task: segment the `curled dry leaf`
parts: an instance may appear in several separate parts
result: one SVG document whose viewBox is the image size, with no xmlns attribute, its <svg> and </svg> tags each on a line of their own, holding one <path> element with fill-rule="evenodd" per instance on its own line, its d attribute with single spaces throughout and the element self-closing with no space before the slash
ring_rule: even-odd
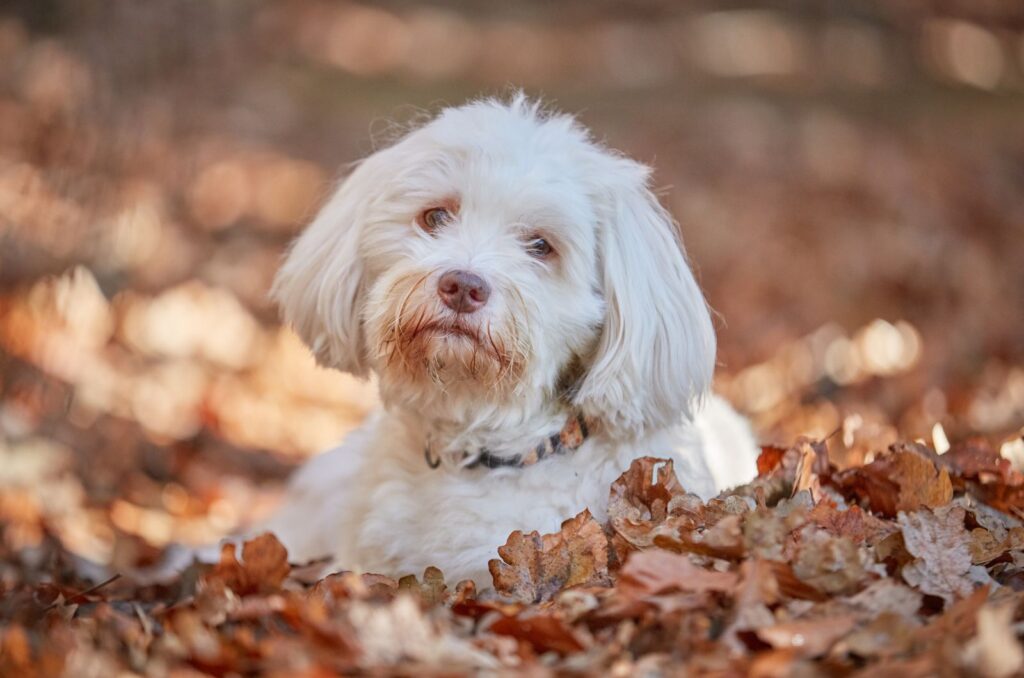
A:
<svg viewBox="0 0 1024 678">
<path fill-rule="evenodd" d="M 923 507 L 934 508 L 948 504 L 952 500 L 953 489 L 948 470 L 940 467 L 933 461 L 934 453 L 916 446 L 902 446 L 880 456 L 866 466 L 853 468 L 835 474 L 833 481 L 847 497 L 865 502 L 872 512 L 887 517 L 895 517 L 899 511 L 913 511 Z"/>
<path fill-rule="evenodd" d="M 580 585 L 606 584 L 609 580 L 607 539 L 601 527 L 593 518 L 587 509 L 573 518 L 564 522 L 559 532 L 542 536 L 536 531 L 524 534 L 520 531 L 513 532 L 504 546 L 498 548 L 500 558 L 488 562 L 496 591 L 501 595 L 520 602 L 533 603 L 551 599 L 560 589 Z"/>
<path fill-rule="evenodd" d="M 221 580 L 226 586 L 239 595 L 244 595 L 275 590 L 281 586 L 290 571 L 285 547 L 271 533 L 265 533 L 243 543 L 241 563 L 237 558 L 234 543 L 227 543 L 222 546 L 220 561 L 206 577 Z"/>
<path fill-rule="evenodd" d="M 672 512 L 681 518 L 673 522 L 683 527 L 696 526 L 698 517 L 683 500 L 686 494 L 675 475 L 672 460 L 644 457 L 633 461 L 628 470 L 612 483 L 609 494 L 608 515 L 612 530 L 632 548 L 647 548 L 653 544 L 652 528 L 666 521 Z M 694 508 L 698 510 L 703 506 L 697 498 Z"/>
</svg>

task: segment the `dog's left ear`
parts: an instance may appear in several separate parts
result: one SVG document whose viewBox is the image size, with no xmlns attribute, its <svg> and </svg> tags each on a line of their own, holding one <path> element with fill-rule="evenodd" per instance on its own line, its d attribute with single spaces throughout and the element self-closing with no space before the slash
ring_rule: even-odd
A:
<svg viewBox="0 0 1024 678">
<path fill-rule="evenodd" d="M 283 318 L 312 350 L 319 364 L 362 376 L 368 373 L 365 336 L 361 317 L 364 274 L 360 244 L 368 209 L 377 198 L 385 181 L 391 156 L 395 152 L 393 147 L 379 152 L 362 161 L 340 185 L 303 233 L 292 245 L 274 281 L 270 296 L 279 304 Z"/>
<path fill-rule="evenodd" d="M 649 189 L 649 168 L 624 158 L 604 156 L 605 170 L 597 174 L 611 180 L 594 195 L 601 209 L 598 239 L 601 282 L 606 306 L 604 323 L 597 347 L 573 401 L 585 416 L 598 418 L 614 437 L 630 437 L 680 421 L 692 415 L 694 407 L 710 387 L 715 362 L 716 342 L 709 310 L 689 266 L 674 222 Z"/>
</svg>

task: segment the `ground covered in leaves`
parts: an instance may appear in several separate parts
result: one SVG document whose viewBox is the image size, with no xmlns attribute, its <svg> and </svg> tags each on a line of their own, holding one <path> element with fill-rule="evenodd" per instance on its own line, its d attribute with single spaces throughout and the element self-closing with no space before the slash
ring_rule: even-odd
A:
<svg viewBox="0 0 1024 678">
<path fill-rule="evenodd" d="M 270 534 L 224 549 L 217 565 L 195 565 L 170 580 L 142 584 L 128 574 L 93 583 L 76 577 L 72 560 L 53 539 L 6 565 L 0 674 L 110 676 L 127 671 L 161 675 L 330 675 L 338 673 L 458 674 L 483 669 L 528 669 L 537 674 L 668 675 L 687 672 L 721 675 L 1018 675 L 1024 668 L 1024 648 L 1017 637 L 1024 629 L 1024 476 L 987 444 L 962 444 L 941 455 L 922 444 L 896 444 L 866 465 L 840 470 L 829 460 L 827 442 L 801 441 L 790 449 L 764 448 L 756 481 L 706 502 L 685 491 L 668 460 L 640 458 L 610 487 L 609 522 L 601 525 L 586 511 L 565 521 L 557 534 L 513 533 L 489 563 L 494 587 L 478 591 L 472 582 L 448 582 L 435 567 L 397 580 L 376 574 L 321 573 L 322 564 L 292 564 L 280 543 Z M 60 576 L 46 583 L 32 583 L 34 569 L 44 560 Z"/>
<path fill-rule="evenodd" d="M 850 674 L 1020 673 L 1021 468 L 1024 456 L 1024 154 L 1024 9 L 1016 0 L 836 4 L 812 13 L 794 3 L 765 3 L 754 12 L 729 1 L 609 3 L 576 0 L 505 3 L 302 0 L 246 2 L 11 0 L 0 4 L 0 675 L 455 673 L 487 668 L 588 673 Z M 676 218 L 716 319 L 720 351 L 715 387 L 751 420 L 766 450 L 758 482 L 703 505 L 661 463 L 644 461 L 611 489 L 611 524 L 573 515 L 559 535 L 513 535 L 495 558 L 493 591 L 475 590 L 432 570 L 404 580 L 320 572 L 317 565 L 293 563 L 265 536 L 213 568 L 194 568 L 167 582 L 139 578 L 174 543 L 205 544 L 240 529 L 274 504 L 285 478 L 304 458 L 337 443 L 377 405 L 374 386 L 315 367 L 307 349 L 279 322 L 266 293 L 285 246 L 309 219 L 341 167 L 383 145 L 404 125 L 443 105 L 502 90 L 512 82 L 575 114 L 609 144 L 654 166 L 659 195 Z M 828 443 L 790 445 L 802 435 Z"/>
</svg>

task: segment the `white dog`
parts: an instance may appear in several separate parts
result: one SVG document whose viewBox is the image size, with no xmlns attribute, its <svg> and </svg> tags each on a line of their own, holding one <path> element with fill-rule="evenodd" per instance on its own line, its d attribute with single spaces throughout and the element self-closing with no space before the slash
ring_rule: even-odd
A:
<svg viewBox="0 0 1024 678">
<path fill-rule="evenodd" d="M 321 364 L 358 375 L 377 375 L 383 407 L 339 447 L 310 461 L 294 478 L 284 507 L 268 524 L 297 560 L 330 555 L 337 567 L 402 576 L 437 564 L 452 581 L 467 578 L 488 586 L 487 562 L 514 529 L 556 531 L 562 521 L 587 507 L 600 520 L 605 514 L 610 483 L 638 456 L 671 457 L 684 488 L 706 497 L 755 475 L 755 447 L 748 425 L 724 401 L 708 395 L 717 347 L 708 308 L 685 258 L 674 223 L 648 188 L 649 169 L 596 143 L 572 117 L 544 112 L 535 104 L 518 95 L 509 102 L 486 100 L 443 111 L 437 118 L 361 162 L 291 248 L 272 289 L 286 319 L 312 349 Z"/>
</svg>

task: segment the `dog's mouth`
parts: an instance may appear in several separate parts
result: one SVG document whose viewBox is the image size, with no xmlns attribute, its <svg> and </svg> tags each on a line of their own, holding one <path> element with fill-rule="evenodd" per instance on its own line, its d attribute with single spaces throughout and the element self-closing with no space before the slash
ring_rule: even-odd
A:
<svg viewBox="0 0 1024 678">
<path fill-rule="evenodd" d="M 460 323 L 452 323 L 440 321 L 436 321 L 425 325 L 420 328 L 409 338 L 414 338 L 416 333 L 427 334 L 442 337 L 460 337 L 468 339 L 476 343 L 481 343 L 481 338 L 477 330 Z"/>
<path fill-rule="evenodd" d="M 430 318 L 423 315 L 395 325 L 383 343 L 388 364 L 412 375 L 427 374 L 433 378 L 442 380 L 457 375 L 496 384 L 502 382 L 518 373 L 523 363 L 523 356 L 487 323 L 471 324 L 460 318 L 437 316 Z"/>
</svg>

